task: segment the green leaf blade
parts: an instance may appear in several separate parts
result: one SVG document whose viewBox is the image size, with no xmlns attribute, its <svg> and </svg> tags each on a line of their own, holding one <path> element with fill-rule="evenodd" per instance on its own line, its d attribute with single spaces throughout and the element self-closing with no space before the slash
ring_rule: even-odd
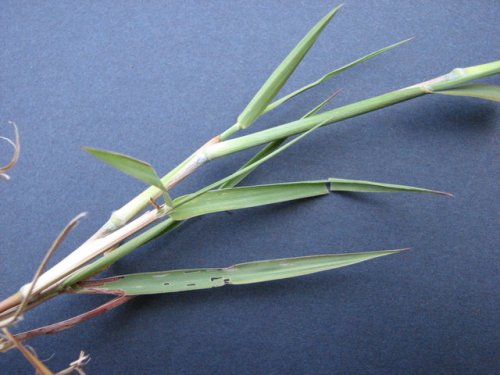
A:
<svg viewBox="0 0 500 375">
<path fill-rule="evenodd" d="M 315 115 L 328 104 L 339 94 L 341 90 L 340 89 L 336 91 L 331 95 L 312 109 L 302 116 L 302 119 L 305 119 L 311 117 Z"/>
<path fill-rule="evenodd" d="M 458 86 L 455 88 L 446 90 L 438 91 L 433 91 L 433 93 L 446 95 L 472 97 L 484 99 L 493 101 L 500 102 L 500 86 L 493 85 L 487 84 L 467 84 L 465 85 Z"/>
<path fill-rule="evenodd" d="M 326 195 L 330 192 L 336 192 L 387 193 L 395 192 L 418 193 L 424 193 L 453 196 L 449 193 L 411 186 L 368 181 L 331 178 L 326 180 L 294 182 L 221 189 L 208 191 L 188 201 L 185 199 L 190 195 L 177 198 L 174 202 L 175 208 L 168 213 L 173 220 L 185 220 L 192 217 L 218 212 L 241 209 L 285 202 L 295 200 Z"/>
<path fill-rule="evenodd" d="M 118 170 L 143 182 L 149 185 L 155 186 L 164 192 L 165 201 L 171 208 L 172 204 L 172 201 L 154 168 L 148 163 L 124 154 L 90 147 L 83 147 L 84 150 L 95 157 Z"/>
<path fill-rule="evenodd" d="M 276 184 L 233 188 L 210 191 L 193 199 L 182 205 L 178 205 L 168 214 L 175 220 L 184 220 L 193 217 L 211 213 L 239 209 L 254 207 L 323 195 L 327 195 L 329 192 L 323 180 L 319 182 L 307 182 Z M 181 196 L 178 201 L 183 201 Z"/>
<path fill-rule="evenodd" d="M 269 143 L 253 156 L 238 169 L 238 172 L 257 162 L 270 154 L 280 147 L 286 140 L 286 138 L 282 138 Z M 248 170 L 244 173 L 237 176 L 223 183 L 219 188 L 222 189 L 227 188 L 231 188 L 237 185 L 241 182 L 259 166 L 255 166 L 255 167 Z"/>
<path fill-rule="evenodd" d="M 362 57 L 330 72 L 315 81 L 308 84 L 302 87 L 269 104 L 265 109 L 264 114 L 274 109 L 295 97 L 327 81 L 335 76 L 368 60 L 380 54 L 387 52 L 392 49 L 397 47 L 413 39 L 414 38 L 409 38 L 393 44 L 380 49 Z"/>
<path fill-rule="evenodd" d="M 296 277 L 324 271 L 330 270 L 347 266 L 384 256 L 397 253 L 407 249 L 392 250 L 369 252 L 356 253 L 334 254 L 308 256 L 264 261 L 250 262 L 232 266 L 229 270 L 238 270 L 231 278 L 231 284 L 240 285 Z"/>
<path fill-rule="evenodd" d="M 334 269 L 351 265 L 380 257 L 397 253 L 409 249 L 398 249 L 381 251 L 357 253 L 331 254 L 289 258 L 243 263 L 224 268 L 191 269 L 144 273 L 126 275 L 99 280 L 83 282 L 75 287 L 76 293 L 103 293 L 118 292 L 128 295 L 141 295 L 180 292 L 212 288 L 227 285 L 242 285 L 276 280 L 301 276 Z"/>
<path fill-rule="evenodd" d="M 300 63 L 304 57 L 317 40 L 320 34 L 329 23 L 336 13 L 340 10 L 341 5 L 332 10 L 317 23 L 304 37 L 295 47 L 283 61 L 275 70 L 251 100 L 247 106 L 238 117 L 238 123 L 241 128 L 247 128 L 262 114 L 268 105 L 284 85 Z"/>
<path fill-rule="evenodd" d="M 376 193 L 385 192 L 403 192 L 426 193 L 442 195 L 450 197 L 453 197 L 453 194 L 446 192 L 439 191 L 404 185 L 400 185 L 376 182 L 371 181 L 331 178 L 329 179 L 330 185 L 330 190 L 333 191 L 358 192 Z"/>
</svg>

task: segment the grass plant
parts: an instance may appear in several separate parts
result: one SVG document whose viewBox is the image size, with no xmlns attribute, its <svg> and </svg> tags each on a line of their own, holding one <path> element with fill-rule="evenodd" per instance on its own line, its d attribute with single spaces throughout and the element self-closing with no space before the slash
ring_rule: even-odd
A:
<svg viewBox="0 0 500 375">
<path fill-rule="evenodd" d="M 450 193 L 423 188 L 389 183 L 328 177 L 318 180 L 248 186 L 239 186 L 249 174 L 275 156 L 283 152 L 322 127 L 347 119 L 425 95 L 469 96 L 487 100 L 500 101 L 500 87 L 471 81 L 500 74 L 500 60 L 455 70 L 432 79 L 357 102 L 328 110 L 324 110 L 336 93 L 294 121 L 244 135 L 238 137 L 239 130 L 250 128 L 255 121 L 265 114 L 280 107 L 299 95 L 372 58 L 407 43 L 407 39 L 380 49 L 326 74 L 287 95 L 277 98 L 280 91 L 324 30 L 339 12 L 340 6 L 332 10 L 317 22 L 289 54 L 275 69 L 236 119 L 234 124 L 217 134 L 164 176 L 160 178 L 150 163 L 117 152 L 85 147 L 85 151 L 113 167 L 143 182 L 147 187 L 144 191 L 113 212 L 107 222 L 90 238 L 68 256 L 46 271 L 45 267 L 51 255 L 83 216 L 79 215 L 60 233 L 32 280 L 11 296 L 0 302 L 0 324 L 4 333 L 0 341 L 0 351 L 18 348 L 41 375 L 53 373 L 23 345 L 24 341 L 36 336 L 54 333 L 72 327 L 122 304 L 136 296 L 187 291 L 230 285 L 247 284 L 300 276 L 346 266 L 399 252 L 405 249 L 387 250 L 345 254 L 308 255 L 303 257 L 249 262 L 223 268 L 177 270 L 149 273 L 139 273 L 100 279 L 93 278 L 124 257 L 149 242 L 174 230 L 190 218 L 223 211 L 243 209 L 342 192 L 365 193 L 422 193 L 451 196 Z M 100 307 L 64 321 L 16 334 L 9 332 L 13 325 L 28 311 L 61 294 L 110 294 L 114 298 Z M 263 146 L 246 164 L 227 176 L 187 195 L 172 197 L 168 191 L 213 160 L 253 148 Z M 14 140 L 1 137 L 15 148 L 11 163 L 0 169 L 0 176 L 8 179 L 7 171 L 14 166 L 19 156 L 19 137 L 16 126 Z M 69 370 L 80 371 L 87 358 L 83 353 Z"/>
</svg>

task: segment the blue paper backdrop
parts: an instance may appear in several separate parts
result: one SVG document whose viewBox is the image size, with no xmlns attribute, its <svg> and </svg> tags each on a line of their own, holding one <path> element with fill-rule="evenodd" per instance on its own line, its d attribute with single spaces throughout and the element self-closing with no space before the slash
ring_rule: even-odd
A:
<svg viewBox="0 0 500 375">
<path fill-rule="evenodd" d="M 86 370 L 91 374 L 499 374 L 498 163 L 499 105 L 478 99 L 428 96 L 322 129 L 259 169 L 246 183 L 251 184 L 342 177 L 415 185 L 455 192 L 455 199 L 416 195 L 336 195 L 294 203 L 213 215 L 194 220 L 169 237 L 159 239 L 111 268 L 113 274 L 192 267 L 225 266 L 244 261 L 322 253 L 376 250 L 412 246 L 413 251 L 334 271 L 292 280 L 137 299 L 106 315 L 64 333 L 29 342 L 52 369 L 61 370 L 84 350 L 93 356 Z M 7 120 L 16 120 L 21 133 L 22 155 L 9 183 L 0 183 L 0 297 L 5 297 L 30 278 L 46 250 L 67 221 L 82 210 L 90 213 L 55 256 L 59 260 L 94 231 L 110 213 L 143 188 L 141 184 L 87 156 L 79 147 L 87 145 L 119 151 L 150 161 L 162 174 L 233 121 L 265 79 L 305 32 L 336 3 L 327 1 L 2 1 L 0 5 L 0 133 L 8 134 Z M 413 84 L 461 67 L 498 60 L 500 43 L 500 5 L 498 1 L 349 1 L 318 41 L 285 90 L 289 91 L 367 53 L 410 36 L 415 40 L 346 73 L 260 120 L 251 131 L 295 119 L 341 87 L 336 106 Z M 62 297 L 28 315 L 18 330 L 62 320 L 106 301 L 99 297 Z M 247 158 L 249 153 L 218 161 L 174 191 L 174 195 L 190 191 L 230 172 Z M 0 374 L 33 373 L 18 352 L 0 355 Z M 0 158 L 8 160 L 7 147 L 1 143 Z M 488 81 L 500 84 L 498 76 Z"/>
</svg>

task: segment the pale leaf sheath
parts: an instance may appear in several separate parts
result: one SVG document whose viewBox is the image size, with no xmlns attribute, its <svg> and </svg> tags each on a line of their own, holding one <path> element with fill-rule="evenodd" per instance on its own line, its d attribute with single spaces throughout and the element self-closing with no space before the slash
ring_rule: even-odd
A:
<svg viewBox="0 0 500 375">
<path fill-rule="evenodd" d="M 446 95 L 472 97 L 484 99 L 494 101 L 500 102 L 500 86 L 487 84 L 466 84 L 455 87 L 457 88 L 438 91 L 432 91 L 433 93 Z"/>
</svg>

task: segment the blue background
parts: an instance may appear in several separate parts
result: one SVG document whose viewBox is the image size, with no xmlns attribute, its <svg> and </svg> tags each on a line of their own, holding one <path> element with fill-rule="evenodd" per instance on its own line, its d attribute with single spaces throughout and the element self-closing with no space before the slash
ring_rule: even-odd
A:
<svg viewBox="0 0 500 375">
<path fill-rule="evenodd" d="M 140 298 L 75 329 L 29 342 L 53 370 L 61 370 L 83 350 L 91 354 L 88 374 L 176 373 L 181 374 L 499 374 L 498 227 L 498 181 L 499 105 L 479 99 L 427 96 L 322 129 L 263 166 L 246 181 L 252 184 L 341 177 L 415 185 L 455 192 L 455 199 L 423 195 L 334 195 L 300 202 L 212 215 L 190 221 L 178 231 L 147 246 L 112 267 L 111 274 L 195 267 L 219 267 L 245 261 L 323 253 L 377 250 L 411 246 L 415 250 L 346 268 L 292 280 Z M 0 240 L 0 297 L 5 297 L 29 280 L 47 248 L 68 220 L 83 210 L 90 213 L 54 257 L 59 260 L 87 237 L 116 209 L 144 187 L 138 182 L 94 160 L 79 148 L 88 145 L 124 152 L 150 162 L 163 174 L 198 146 L 231 124 L 261 84 L 306 31 L 337 3 L 330 1 L 2 1 L 0 5 L 0 133 L 8 134 L 7 120 L 16 120 L 21 133 L 22 155 L 9 183 L 1 183 Z M 498 60 L 500 43 L 500 5 L 498 1 L 348 1 L 284 89 L 289 91 L 369 52 L 413 35 L 414 41 L 351 70 L 260 120 L 250 131 L 294 120 L 341 87 L 342 92 L 333 105 L 338 106 L 426 80 L 456 68 Z M 67 318 L 105 302 L 106 297 L 62 297 L 28 315 L 17 331 Z M 252 153 L 246 153 L 215 162 L 173 191 L 176 196 L 230 173 Z M 33 373 L 17 351 L 0 356 L 0 374 Z M 7 146 L 0 143 L 1 162 L 9 158 Z M 488 81 L 500 84 L 498 76 Z"/>
</svg>

